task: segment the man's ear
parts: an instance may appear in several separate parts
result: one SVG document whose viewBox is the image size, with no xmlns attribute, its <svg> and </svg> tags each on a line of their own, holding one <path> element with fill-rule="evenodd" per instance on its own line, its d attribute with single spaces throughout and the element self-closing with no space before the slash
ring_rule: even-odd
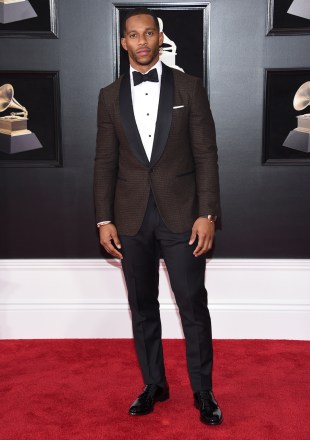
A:
<svg viewBox="0 0 310 440">
<path fill-rule="evenodd" d="M 127 51 L 127 47 L 126 40 L 123 36 L 123 38 L 121 38 L 121 44 L 123 48 L 123 49 Z"/>
<path fill-rule="evenodd" d="M 163 44 L 164 37 L 163 32 L 160 32 L 159 35 L 159 46 L 161 47 Z"/>
</svg>

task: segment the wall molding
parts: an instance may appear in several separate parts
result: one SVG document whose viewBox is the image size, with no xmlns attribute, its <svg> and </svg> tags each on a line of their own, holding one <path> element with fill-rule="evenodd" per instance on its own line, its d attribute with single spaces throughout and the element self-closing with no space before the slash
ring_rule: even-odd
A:
<svg viewBox="0 0 310 440">
<path fill-rule="evenodd" d="M 115 260 L 0 260 L 0 339 L 45 338 L 125 338 L 132 337 L 130 315 L 120 262 Z M 206 284 L 209 295 L 209 304 L 213 325 L 213 334 L 215 338 L 231 338 L 310 339 L 310 260 L 276 260 L 215 259 L 207 261 L 206 272 Z M 161 261 L 160 270 L 160 301 L 164 337 L 173 338 L 183 337 L 176 306 L 169 285 L 165 264 Z"/>
</svg>

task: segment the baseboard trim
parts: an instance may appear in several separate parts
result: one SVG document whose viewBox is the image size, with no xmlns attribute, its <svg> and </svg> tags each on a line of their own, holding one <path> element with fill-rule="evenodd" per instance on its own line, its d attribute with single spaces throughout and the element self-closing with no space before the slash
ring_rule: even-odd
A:
<svg viewBox="0 0 310 440">
<path fill-rule="evenodd" d="M 132 337 L 130 314 L 127 301 L 127 296 L 119 261 L 113 260 L 0 260 L 0 338 L 5 339 L 36 338 Z M 206 272 L 206 284 L 209 294 L 209 306 L 213 324 L 213 334 L 215 338 L 247 338 L 292 339 L 310 340 L 310 260 L 275 260 L 215 259 L 207 261 Z M 160 266 L 160 301 L 164 337 L 173 338 L 183 337 L 176 306 L 169 285 L 166 268 L 163 261 Z"/>
</svg>

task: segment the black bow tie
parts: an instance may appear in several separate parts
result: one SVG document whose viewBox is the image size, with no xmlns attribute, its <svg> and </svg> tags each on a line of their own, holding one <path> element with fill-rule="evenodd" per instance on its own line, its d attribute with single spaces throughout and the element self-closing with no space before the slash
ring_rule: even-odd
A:
<svg viewBox="0 0 310 440">
<path fill-rule="evenodd" d="M 151 70 L 146 74 L 143 74 L 137 71 L 133 71 L 133 76 L 134 86 L 138 85 L 145 81 L 157 82 L 159 81 L 158 76 L 157 69 L 155 68 Z"/>
</svg>

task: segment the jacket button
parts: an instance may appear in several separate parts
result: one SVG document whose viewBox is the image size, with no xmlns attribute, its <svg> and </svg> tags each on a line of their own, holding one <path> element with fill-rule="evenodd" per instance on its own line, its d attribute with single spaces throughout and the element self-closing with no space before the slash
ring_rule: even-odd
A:
<svg viewBox="0 0 310 440">
<path fill-rule="evenodd" d="M 150 168 L 149 173 L 152 173 L 154 170 L 154 168 Z"/>
</svg>

